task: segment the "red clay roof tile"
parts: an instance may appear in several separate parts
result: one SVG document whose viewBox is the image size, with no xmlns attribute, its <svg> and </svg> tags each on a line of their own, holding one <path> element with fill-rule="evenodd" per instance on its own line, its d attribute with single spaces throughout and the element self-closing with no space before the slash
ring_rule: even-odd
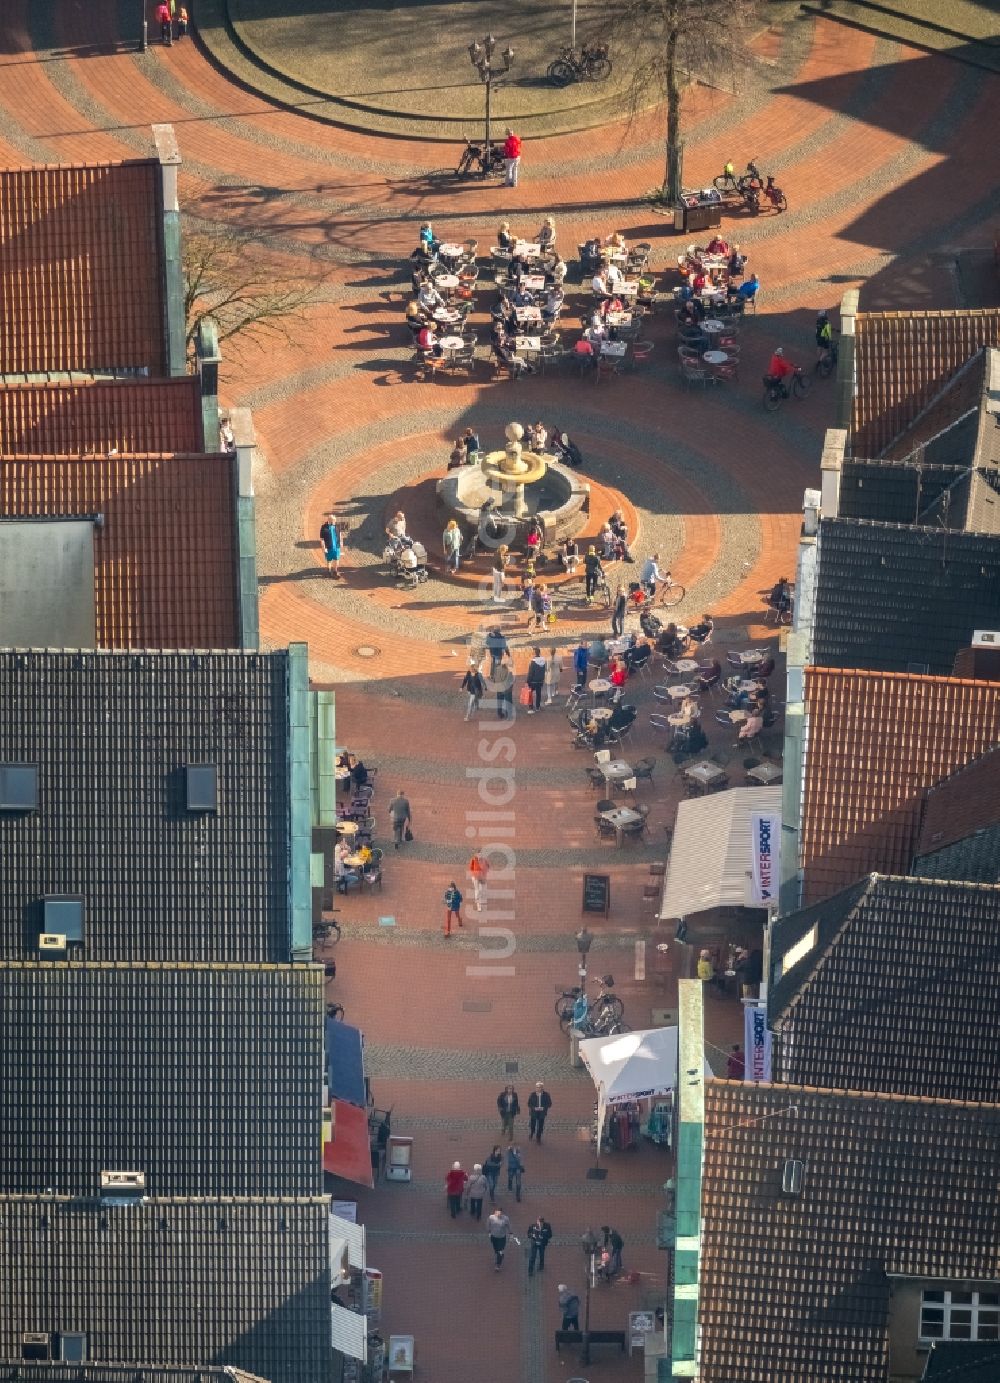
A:
<svg viewBox="0 0 1000 1383">
<path fill-rule="evenodd" d="M 96 455 L 115 450 L 121 454 L 194 453 L 202 448 L 201 402 L 198 381 L 193 375 L 169 379 L 145 380 L 75 380 L 63 382 L 12 384 L 0 388 L 0 454 Z"/>
<path fill-rule="evenodd" d="M 978 309 L 974 310 L 859 313 L 855 321 L 855 387 L 851 443 L 853 455 L 877 458 L 913 422 L 958 371 L 984 346 L 1000 347 L 1000 309 Z M 956 417 L 945 406 L 943 427 Z M 961 397 L 951 402 L 959 406 Z"/>
<path fill-rule="evenodd" d="M 908 873 L 919 837 L 923 792 L 1000 742 L 1000 685 L 949 678 L 844 669 L 806 668 L 805 695 L 808 735 L 804 766 L 800 863 L 804 877 L 803 906 L 818 902 L 872 872 L 900 874 Z"/>
<path fill-rule="evenodd" d="M 20 456 L 0 458 L 0 517 L 47 517 L 103 513 L 105 526 L 95 534 L 95 581 L 97 646 L 103 648 L 223 648 L 239 646 L 236 594 L 236 560 L 234 458 L 230 455 L 155 455 L 81 458 Z"/>
<path fill-rule="evenodd" d="M 141 160 L 92 166 L 44 166 L 0 171 L 0 374 L 131 369 L 162 375 L 165 370 L 162 234 L 158 161 Z"/>
</svg>

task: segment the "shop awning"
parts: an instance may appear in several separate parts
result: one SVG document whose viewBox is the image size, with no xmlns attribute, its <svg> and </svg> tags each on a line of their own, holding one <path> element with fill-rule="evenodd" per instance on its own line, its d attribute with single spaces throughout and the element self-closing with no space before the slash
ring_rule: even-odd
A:
<svg viewBox="0 0 1000 1383">
<path fill-rule="evenodd" d="M 364 1225 L 353 1222 L 331 1213 L 329 1220 L 329 1256 L 332 1286 L 336 1287 L 346 1281 L 352 1270 L 363 1270 L 366 1266 L 366 1233 Z"/>
<path fill-rule="evenodd" d="M 662 921 L 675 921 L 712 908 L 751 906 L 750 888 L 752 861 L 752 813 L 781 813 L 781 786 L 755 788 L 735 788 L 700 798 L 685 800 L 679 804 L 659 915 Z"/>
<path fill-rule="evenodd" d="M 333 1122 L 332 1137 L 323 1147 L 323 1166 L 327 1173 L 369 1188 L 374 1186 L 367 1110 L 347 1101 L 334 1099 L 332 1103 Z"/>
<path fill-rule="evenodd" d="M 345 1101 L 365 1109 L 367 1103 L 367 1096 L 363 1058 L 363 1036 L 359 1029 L 332 1019 L 326 1019 L 326 1047 L 329 1092 L 331 1099 Z"/>
<path fill-rule="evenodd" d="M 598 1038 L 582 1040 L 579 1044 L 580 1055 L 592 1078 L 598 1093 L 598 1126 L 602 1129 L 608 1107 L 634 1100 L 663 1096 L 673 1092 L 677 1082 L 678 1027 L 664 1027 Z"/>
<path fill-rule="evenodd" d="M 367 1364 L 368 1355 L 367 1338 L 370 1324 L 364 1314 L 347 1309 L 336 1302 L 331 1302 L 331 1342 L 334 1348 L 347 1357 Z"/>
</svg>

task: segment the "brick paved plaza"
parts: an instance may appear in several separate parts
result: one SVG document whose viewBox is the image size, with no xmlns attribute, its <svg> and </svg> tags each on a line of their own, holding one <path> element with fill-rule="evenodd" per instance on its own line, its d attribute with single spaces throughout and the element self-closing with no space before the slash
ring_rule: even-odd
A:
<svg viewBox="0 0 1000 1383">
<path fill-rule="evenodd" d="M 585 1073 L 572 1070 L 552 1009 L 557 988 L 574 983 L 582 872 L 596 869 L 612 876 L 612 918 L 596 921 L 591 973 L 612 969 L 632 1027 L 648 1027 L 653 1009 L 671 1008 L 692 957 L 674 943 L 636 979 L 636 939 L 652 937 L 654 907 L 642 898 L 651 862 L 663 859 L 680 792 L 675 767 L 649 724 L 652 680 L 638 683 L 639 722 L 628 753 L 655 755 L 648 843 L 619 850 L 593 833 L 593 795 L 561 708 L 517 720 L 510 732 L 512 876 L 506 918 L 517 947 L 501 960 L 468 906 L 464 933 L 442 937 L 442 891 L 463 872 L 485 806 L 476 786 L 490 740 L 464 718 L 459 685 L 469 639 L 492 615 L 480 569 L 445 578 L 432 485 L 445 471 L 451 440 L 470 424 L 496 447 L 509 420 L 559 422 L 583 448 L 596 518 L 621 503 L 635 518 L 637 554 L 658 549 L 689 593 L 677 616 L 716 615 L 719 650 L 774 639 L 759 593 L 793 568 L 804 488 L 818 484 L 822 432 L 835 421 L 832 380 L 772 417 L 761 409 L 760 379 L 775 344 L 811 365 L 813 314 L 860 284 L 865 308 L 959 306 L 959 253 L 983 243 L 1000 207 L 1000 193 L 984 176 L 984 132 L 1000 124 L 1000 91 L 989 73 L 779 5 L 757 44 L 761 72 L 737 96 L 697 87 L 686 95 L 686 182 L 707 185 L 728 159 L 775 171 L 790 200 L 785 216 L 723 220 L 723 233 L 740 242 L 763 286 L 757 315 L 746 320 L 740 381 L 724 389 L 685 393 L 677 376 L 672 315 L 653 316 L 647 369 L 597 385 L 568 371 L 510 384 L 483 361 L 475 375 L 418 381 L 402 317 L 409 294 L 408 257 L 425 218 L 445 237 L 490 246 L 501 215 L 530 232 L 551 212 L 566 257 L 591 233 L 652 241 L 654 270 L 669 266 L 685 243 L 641 199 L 663 174 L 660 114 L 579 134 L 528 139 L 517 190 L 442 178 L 456 146 L 403 140 L 331 124 L 302 92 L 294 108 L 221 37 L 211 58 L 193 38 L 142 54 L 116 42 L 130 6 L 8 0 L 0 26 L 0 158 L 11 164 L 145 157 L 153 122 L 172 123 L 182 152 L 181 194 L 187 229 L 262 234 L 254 249 L 275 271 L 315 274 L 321 295 L 291 342 L 225 356 L 224 401 L 252 408 L 262 457 L 256 478 L 262 634 L 269 648 L 307 640 L 314 683 L 336 687 L 337 740 L 377 768 L 380 825 L 394 788 L 404 787 L 413 806 L 416 841 L 400 856 L 387 849 L 384 892 L 343 899 L 334 996 L 365 1033 L 375 1100 L 414 1141 L 414 1182 L 359 1195 L 372 1264 L 385 1272 L 384 1331 L 416 1334 L 418 1377 L 428 1383 L 557 1383 L 578 1371 L 572 1352 L 554 1355 L 557 1282 L 583 1283 L 579 1236 L 588 1226 L 617 1225 L 634 1280 L 595 1292 L 594 1326 L 623 1329 L 627 1312 L 663 1300 L 665 1256 L 656 1249 L 656 1217 L 673 1164 L 655 1147 L 611 1155 L 606 1182 L 586 1179 L 594 1091 Z M 499 1135 L 494 1102 L 513 1065 L 522 1103 L 541 1076 L 555 1100 L 544 1144 L 527 1152 L 526 1200 L 511 1213 L 517 1235 L 542 1210 L 556 1231 L 544 1274 L 529 1281 L 517 1255 L 495 1276 L 483 1227 L 448 1219 L 442 1177 L 454 1159 L 471 1168 Z M 404 595 L 378 565 L 385 521 L 400 507 L 436 563 L 430 583 Z M 341 582 L 327 579 L 316 535 L 330 504 L 351 522 Z M 733 998 L 708 1002 L 709 1036 L 719 1062 L 743 1026 Z M 605 614 L 568 607 L 555 627 L 559 644 L 607 630 Z M 587 1378 L 640 1379 L 643 1362 L 598 1352 Z M 523 674 L 531 646 L 522 611 L 500 612 Z M 731 734 L 711 724 L 711 751 L 729 758 L 732 783 L 745 781 Z M 455 31 L 456 60 L 465 78 L 467 33 Z M 763 747 L 779 753 L 780 722 Z"/>
</svg>

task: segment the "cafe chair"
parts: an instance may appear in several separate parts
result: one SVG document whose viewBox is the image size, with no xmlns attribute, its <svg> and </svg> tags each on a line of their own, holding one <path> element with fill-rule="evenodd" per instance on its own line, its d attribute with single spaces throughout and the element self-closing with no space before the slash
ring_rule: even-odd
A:
<svg viewBox="0 0 1000 1383">
<path fill-rule="evenodd" d="M 611 754 L 609 750 L 603 749 L 595 752 L 594 755 L 595 762 L 599 765 L 609 763 L 611 760 Z"/>
<path fill-rule="evenodd" d="M 653 782 L 653 773 L 656 763 L 656 758 L 650 756 L 640 759 L 635 765 L 635 776 L 637 780 Z"/>
<path fill-rule="evenodd" d="M 572 687 L 567 696 L 566 707 L 568 713 L 572 713 L 581 703 L 585 698 L 587 694 L 587 688 L 585 683 L 578 683 Z"/>
<path fill-rule="evenodd" d="M 595 805 L 595 814 L 599 815 L 608 811 L 614 810 L 617 805 L 613 799 L 599 799 Z"/>
<path fill-rule="evenodd" d="M 590 782 L 592 788 L 596 790 L 604 786 L 604 774 L 597 768 L 587 766 L 585 770 Z"/>
<path fill-rule="evenodd" d="M 668 719 L 660 714 L 653 713 L 649 715 L 650 726 L 657 731 L 668 734 L 672 733 L 672 728 L 669 724 Z"/>
<path fill-rule="evenodd" d="M 599 384 L 603 378 L 605 380 L 610 380 L 615 377 L 620 373 L 620 363 L 618 360 L 603 356 L 597 357 L 597 366 L 595 374 L 595 383 Z"/>
<path fill-rule="evenodd" d="M 738 728 L 738 722 L 733 722 L 730 718 L 729 712 L 723 709 L 715 711 L 715 721 L 731 730 Z"/>
<path fill-rule="evenodd" d="M 621 828 L 621 837 L 623 841 L 628 840 L 641 840 L 647 829 L 647 821 L 643 819 L 636 822 L 631 822 Z"/>
<path fill-rule="evenodd" d="M 617 840 L 617 829 L 615 825 L 602 816 L 596 816 L 595 821 L 599 838 L 604 839 L 608 838 Z"/>
<path fill-rule="evenodd" d="M 682 359 L 680 363 L 680 373 L 685 389 L 690 389 L 693 384 L 700 384 L 705 388 L 709 383 L 714 383 L 714 379 L 708 371 L 694 362 Z"/>
<path fill-rule="evenodd" d="M 633 369 L 648 363 L 654 351 L 654 343 L 649 341 L 638 340 L 633 343 L 631 355 L 631 366 Z"/>
<path fill-rule="evenodd" d="M 382 849 L 377 848 L 372 851 L 372 860 L 362 874 L 362 883 L 372 889 L 376 884 L 381 892 L 383 883 L 382 864 L 384 856 Z"/>
</svg>

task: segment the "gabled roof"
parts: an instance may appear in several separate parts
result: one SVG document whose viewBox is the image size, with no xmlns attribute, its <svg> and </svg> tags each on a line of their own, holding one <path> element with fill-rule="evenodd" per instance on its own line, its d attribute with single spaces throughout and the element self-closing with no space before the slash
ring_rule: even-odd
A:
<svg viewBox="0 0 1000 1383">
<path fill-rule="evenodd" d="M 85 166 L 45 166 L 0 170 L 0 374 L 127 369 L 157 375 L 165 374 L 165 330 L 160 163 L 154 159 Z"/>
<path fill-rule="evenodd" d="M 235 1368 L 202 1366 L 198 1369 L 145 1363 L 139 1370 L 134 1363 L 74 1363 L 29 1361 L 18 1357 L 9 1360 L 0 1359 L 0 1369 L 8 1368 L 17 1372 L 10 1378 L 13 1383 L 42 1383 L 198 1383 L 203 1380 L 207 1383 L 268 1383 L 256 1376 Z"/>
<path fill-rule="evenodd" d="M 803 905 L 818 902 L 870 873 L 907 874 L 919 836 L 923 793 L 1000 742 L 1000 684 L 904 674 L 812 667 L 805 669 L 806 746 L 804 752 L 802 816 L 799 848 L 804 880 Z"/>
<path fill-rule="evenodd" d="M 37 959 L 43 895 L 82 895 L 87 911 L 82 959 L 281 962 L 290 958 L 289 654 L 232 652 L 118 653 L 0 651 L 0 761 L 38 764 L 39 811 L 24 814 L 0 813 L 0 957 Z M 218 811 L 191 813 L 186 810 L 184 765 L 209 763 L 217 767 Z"/>
<path fill-rule="evenodd" d="M 921 1383 L 996 1383 L 1000 1376 L 1000 1344 L 964 1341 L 938 1341 L 931 1344 Z"/>
<path fill-rule="evenodd" d="M 706 1083 L 699 1307 L 701 1383 L 885 1383 L 888 1376 L 889 1276 L 990 1281 L 1000 1276 L 997 1244 L 1000 1233 L 1000 1107 L 711 1080 Z M 799 1195 L 782 1194 L 783 1172 L 788 1161 L 802 1162 L 802 1183 Z"/>
<path fill-rule="evenodd" d="M 926 877 L 959 879 L 989 883 L 1000 882 L 1000 747 L 996 747 L 928 792 L 925 799 L 920 834 L 915 848 L 914 873 Z"/>
<path fill-rule="evenodd" d="M 777 980 L 768 991 L 768 1021 L 781 1033 L 775 1044 L 775 1079 L 794 1084 L 984 1102 L 1000 1102 L 1000 1049 L 995 1041 L 1000 1005 L 1000 887 L 902 877 L 873 877 L 814 908 L 782 919 L 776 924 L 770 952 Z M 805 954 L 785 972 L 790 959 L 807 946 Z"/>
<path fill-rule="evenodd" d="M 0 455 L 13 454 L 92 456 L 116 451 L 125 455 L 156 453 L 196 453 L 202 450 L 201 396 L 198 379 L 193 375 L 168 379 L 105 380 L 70 378 L 41 383 L 8 383 L 0 388 Z"/>
<path fill-rule="evenodd" d="M 933 465 L 910 462 L 847 458 L 843 461 L 837 519 L 865 519 L 891 524 L 901 524 L 1000 535 L 1000 474 L 994 469 Z"/>
<path fill-rule="evenodd" d="M 231 1366 L 278 1383 L 329 1383 L 331 1365 L 328 1242 L 329 1201 L 323 1198 L 219 1199 L 151 1198 L 139 1204 L 107 1208 L 95 1200 L 41 1196 L 0 1198 L 0 1358 L 19 1359 L 23 1332 L 83 1331 L 92 1359 L 133 1361 L 133 1366 Z M 149 1116 L 155 1120 L 155 1098 Z"/>
<path fill-rule="evenodd" d="M 855 319 L 854 356 L 855 385 L 850 449 L 858 456 L 880 457 L 916 421 L 932 401 L 984 346 L 1000 347 L 1000 308 L 955 311 L 859 312 Z M 959 384 L 943 398 L 936 414 L 925 415 L 928 428 L 936 431 L 962 413 L 975 393 L 975 377 L 968 384 L 968 397 Z M 912 450 L 922 432 L 911 434 L 917 439 L 900 443 L 905 450 Z"/>
<path fill-rule="evenodd" d="M 1000 542 L 990 535 L 834 518 L 820 523 L 813 632 L 812 661 L 820 666 L 951 673 L 958 650 L 969 645 L 975 629 L 1000 629 Z"/>
<path fill-rule="evenodd" d="M 928 461 L 947 461 L 971 463 L 977 439 L 980 409 L 983 403 L 986 382 L 988 355 L 986 350 L 980 349 L 962 364 L 954 375 L 936 392 L 914 418 L 893 440 L 881 454 L 889 458 L 901 459 L 916 454 Z"/>
<path fill-rule="evenodd" d="M 5 1026 L 4 1059 L 0 1066 L 0 1193 L 97 1195 L 102 1170 L 143 1171 L 149 1196 L 315 1196 L 323 1191 L 320 1152 L 320 1085 L 324 1054 L 324 992 L 321 966 L 132 965 L 0 962 L 0 1008 Z"/>
<path fill-rule="evenodd" d="M 236 536 L 234 456 L 225 454 L 93 457 L 87 458 L 10 456 L 0 459 L 0 518 L 77 517 L 102 513 L 104 523 L 94 534 L 97 647 L 106 648 L 234 647 L 240 643 L 236 590 Z M 3 620 L 0 612 L 0 646 L 3 640 Z"/>
</svg>

